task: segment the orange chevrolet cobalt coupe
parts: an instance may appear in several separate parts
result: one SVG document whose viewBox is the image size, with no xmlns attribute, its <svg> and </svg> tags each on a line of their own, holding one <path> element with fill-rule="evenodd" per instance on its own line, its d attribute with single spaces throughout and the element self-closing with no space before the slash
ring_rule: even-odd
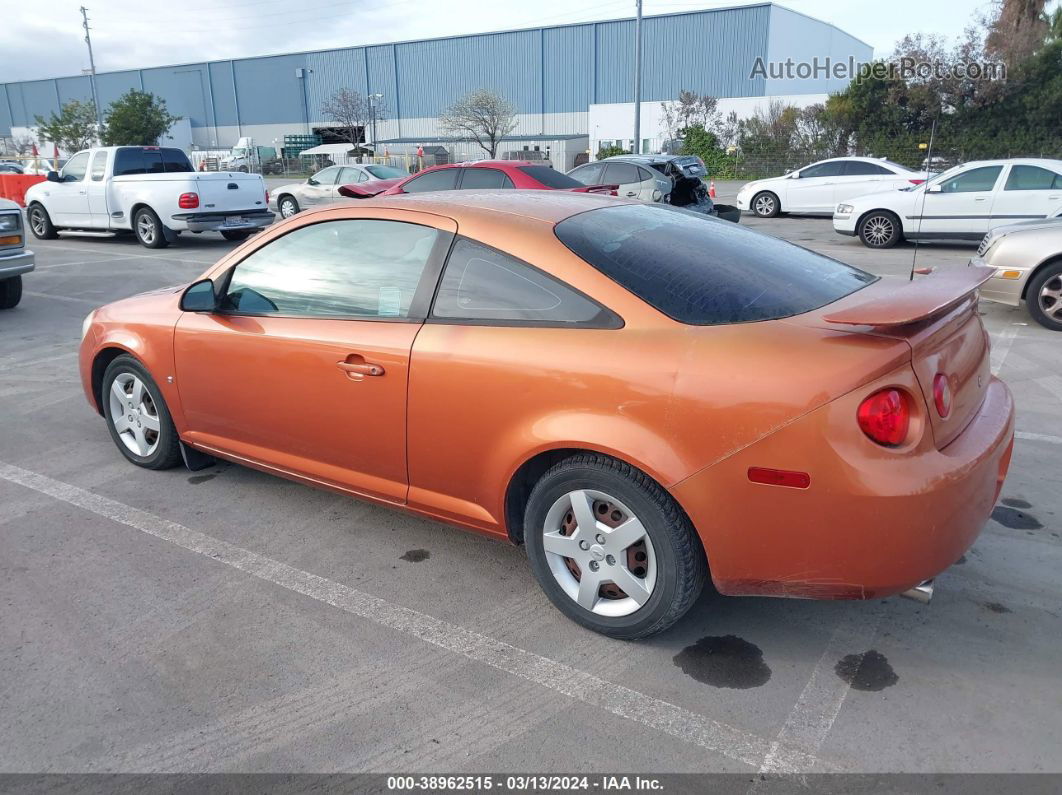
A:
<svg viewBox="0 0 1062 795">
<path fill-rule="evenodd" d="M 1007 471 L 1014 436 L 1010 391 L 989 370 L 989 341 L 976 310 L 977 289 L 992 271 L 963 267 L 896 285 L 792 244 L 699 214 L 607 197 L 544 191 L 428 194 L 371 200 L 299 214 L 240 245 L 193 284 L 129 298 L 94 311 L 85 322 L 79 362 L 85 391 L 124 457 L 143 468 L 200 467 L 217 457 L 525 544 L 533 573 L 557 608 L 584 626 L 622 639 L 663 631 L 691 607 L 709 574 L 721 593 L 849 600 L 931 592 L 929 581 L 969 548 L 989 515 Z"/>
</svg>

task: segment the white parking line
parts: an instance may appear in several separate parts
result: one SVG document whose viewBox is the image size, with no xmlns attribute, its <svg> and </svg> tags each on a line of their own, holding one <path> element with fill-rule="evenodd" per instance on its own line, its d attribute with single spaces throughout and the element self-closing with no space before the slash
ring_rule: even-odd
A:
<svg viewBox="0 0 1062 795">
<path fill-rule="evenodd" d="M 786 746 L 781 739 L 772 744 L 763 738 L 537 654 L 291 566 L 157 516 L 41 474 L 0 462 L 0 477 L 137 530 L 279 586 L 511 674 L 672 737 L 758 768 L 768 755 L 782 769 L 796 771 L 834 769 L 812 755 Z"/>
<path fill-rule="evenodd" d="M 82 303 L 94 306 L 101 306 L 101 299 L 87 299 L 68 296 L 64 296 L 38 292 L 24 291 L 23 295 L 39 298 L 44 298 L 67 302 Z"/>
<path fill-rule="evenodd" d="M 227 250 L 218 252 L 217 256 L 208 260 L 202 260 L 172 257 L 164 255 L 141 253 L 136 254 L 124 253 L 114 253 L 107 251 L 98 251 L 92 248 L 73 247 L 50 244 L 36 248 L 37 254 L 43 254 L 51 250 L 73 251 L 83 254 L 98 253 L 102 256 L 113 257 L 162 260 L 168 262 L 174 262 L 207 266 L 212 265 L 228 252 Z"/>
<path fill-rule="evenodd" d="M 998 375 L 1009 353 L 1015 338 L 1016 338 L 1019 326 L 1024 324 L 1013 324 L 1006 327 L 993 336 L 993 343 L 991 349 L 991 371 L 993 375 Z"/>
<path fill-rule="evenodd" d="M 851 612 L 845 616 L 832 634 L 806 685 L 760 767 L 759 773 L 796 773 L 802 771 L 789 767 L 789 760 L 781 749 L 791 745 L 815 756 L 828 735 L 850 689 L 849 683 L 836 675 L 833 668 L 837 661 L 849 654 L 863 655 L 872 645 L 881 617 L 880 609 L 874 608 L 869 616 L 866 612 Z"/>
<path fill-rule="evenodd" d="M 1038 441 L 1056 444 L 1062 444 L 1062 437 L 1038 433 L 1017 431 L 1015 434 L 1016 438 L 1032 441 Z"/>
</svg>

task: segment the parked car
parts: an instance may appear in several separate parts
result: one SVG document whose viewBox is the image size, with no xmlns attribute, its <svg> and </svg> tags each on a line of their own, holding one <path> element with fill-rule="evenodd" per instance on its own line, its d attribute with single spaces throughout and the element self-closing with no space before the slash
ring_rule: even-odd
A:
<svg viewBox="0 0 1062 795">
<path fill-rule="evenodd" d="M 34 253 L 25 248 L 25 237 L 22 220 L 22 211 L 19 205 L 12 201 L 0 197 L 0 309 L 12 309 L 20 302 L 22 294 L 22 275 L 34 270 Z"/>
<path fill-rule="evenodd" d="M 282 217 L 287 218 L 307 208 L 337 201 L 344 197 L 337 191 L 339 187 L 346 184 L 358 184 L 378 180 L 391 180 L 400 181 L 409 176 L 407 171 L 387 165 L 369 164 L 356 164 L 344 166 L 331 165 L 321 170 L 301 182 L 285 185 L 273 191 L 278 211 Z"/>
<path fill-rule="evenodd" d="M 344 203 L 288 219 L 226 256 L 192 284 L 110 303 L 86 318 L 79 362 L 85 393 L 123 457 L 142 468 L 207 467 L 217 457 L 526 545 L 531 569 L 555 606 L 583 626 L 621 638 L 643 637 L 667 628 L 694 604 L 708 572 L 721 593 L 864 600 L 917 589 L 961 557 L 989 517 L 1007 471 L 1014 432 L 1011 393 L 989 370 L 989 340 L 976 309 L 976 289 L 991 275 L 980 268 L 954 268 L 913 282 L 884 280 L 804 248 L 709 217 L 628 199 L 560 191 L 450 191 Z"/>
<path fill-rule="evenodd" d="M 739 190 L 736 201 L 738 208 L 761 217 L 774 217 L 783 212 L 810 214 L 831 214 L 838 203 L 857 196 L 880 191 L 907 188 L 924 182 L 928 176 L 926 172 L 916 172 L 889 160 L 861 157 L 844 157 L 820 161 L 790 172 L 783 176 L 749 182 Z"/>
<path fill-rule="evenodd" d="M 275 215 L 267 209 L 268 196 L 261 176 L 252 174 L 195 172 L 186 154 L 181 149 L 160 147 L 101 147 L 83 151 L 73 155 L 60 172 L 49 172 L 46 181 L 32 186 L 26 192 L 27 215 L 31 230 L 37 239 L 54 239 L 60 230 L 112 231 L 132 230 L 141 244 L 149 248 L 161 248 L 176 240 L 181 231 L 219 231 L 227 240 L 241 240 L 273 222 Z"/>
<path fill-rule="evenodd" d="M 1048 329 L 1062 332 L 1062 216 L 1057 215 L 1048 219 L 1023 222 L 997 227 L 987 234 L 979 246 L 977 256 L 970 260 L 970 265 L 991 267 L 994 271 L 993 277 L 981 287 L 981 298 L 1018 307 L 1024 301 L 1032 318 Z"/>
<path fill-rule="evenodd" d="M 703 181 L 707 172 L 701 159 L 694 156 L 663 155 L 619 155 L 585 164 L 568 172 L 569 176 L 585 184 L 601 182 L 618 185 L 618 195 L 627 198 L 635 198 L 648 202 L 660 202 L 739 222 L 740 213 L 727 206 L 714 204 Z"/>
<path fill-rule="evenodd" d="M 586 185 L 567 176 L 541 161 L 484 160 L 462 163 L 441 165 L 426 169 L 382 192 L 384 196 L 408 194 L 432 191 L 507 189 L 534 190 L 559 190 L 573 192 L 615 194 L 616 185 L 598 184 Z"/>
<path fill-rule="evenodd" d="M 840 234 L 859 237 L 869 248 L 888 248 L 905 239 L 980 240 L 993 228 L 1025 219 L 1040 219 L 1056 214 L 1062 206 L 1062 160 L 1022 158 L 970 162 L 933 177 L 923 184 L 907 190 L 879 192 L 840 202 L 834 211 L 833 227 Z"/>
<path fill-rule="evenodd" d="M 25 167 L 20 163 L 12 161 L 0 161 L 0 174 L 12 174 L 21 175 L 25 173 Z"/>
</svg>

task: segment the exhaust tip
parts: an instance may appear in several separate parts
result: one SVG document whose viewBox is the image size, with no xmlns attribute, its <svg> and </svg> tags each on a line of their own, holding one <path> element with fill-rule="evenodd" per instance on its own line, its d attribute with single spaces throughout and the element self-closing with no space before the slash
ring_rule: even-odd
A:
<svg viewBox="0 0 1062 795">
<path fill-rule="evenodd" d="M 923 604 L 929 604 L 933 596 L 934 591 L 933 580 L 930 579 L 900 594 L 903 598 L 908 598 Z"/>
</svg>

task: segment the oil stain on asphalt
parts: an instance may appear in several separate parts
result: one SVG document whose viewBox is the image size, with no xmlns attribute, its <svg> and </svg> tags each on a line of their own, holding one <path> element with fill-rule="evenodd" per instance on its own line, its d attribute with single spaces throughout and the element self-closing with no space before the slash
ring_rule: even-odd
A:
<svg viewBox="0 0 1062 795">
<path fill-rule="evenodd" d="M 992 512 L 991 516 L 993 520 L 1010 529 L 1031 530 L 1041 529 L 1043 525 L 1037 518 L 1019 509 L 1026 509 L 1031 507 L 1026 501 L 1014 499 L 1003 500 L 1004 505 L 996 506 Z"/>
<path fill-rule="evenodd" d="M 764 685 L 771 678 L 771 669 L 764 663 L 761 648 L 734 635 L 705 637 L 685 648 L 673 658 L 675 665 L 698 682 L 722 688 L 747 689 Z"/>
<path fill-rule="evenodd" d="M 981 603 L 981 607 L 992 612 L 1001 614 L 1013 612 L 1012 610 L 999 602 L 985 602 Z"/>
<path fill-rule="evenodd" d="M 209 473 L 211 474 L 195 475 L 188 477 L 188 482 L 192 484 L 199 484 L 210 480 L 216 477 L 216 473 Z"/>
<path fill-rule="evenodd" d="M 409 562 L 420 562 L 429 558 L 431 553 L 425 549 L 414 549 L 408 551 L 399 558 Z"/>
<path fill-rule="evenodd" d="M 835 669 L 836 674 L 854 689 L 864 691 L 880 691 L 897 683 L 898 677 L 885 657 L 876 650 L 870 650 L 862 654 L 853 654 L 845 656 L 836 664 Z"/>
</svg>

